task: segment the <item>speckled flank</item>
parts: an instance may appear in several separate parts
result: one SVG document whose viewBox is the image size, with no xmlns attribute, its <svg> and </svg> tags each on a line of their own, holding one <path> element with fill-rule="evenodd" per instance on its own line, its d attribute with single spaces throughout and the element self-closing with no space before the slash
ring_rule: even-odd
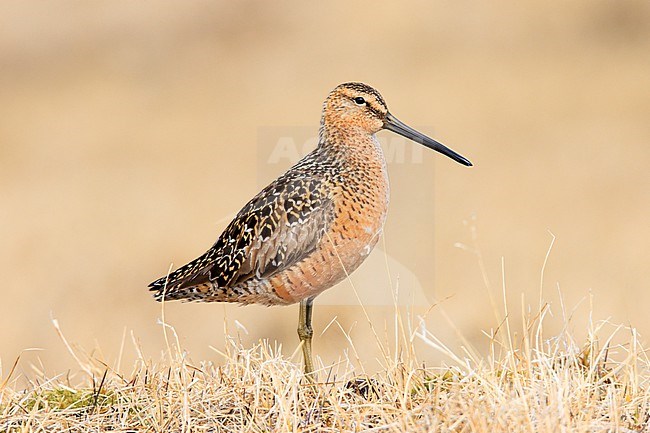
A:
<svg viewBox="0 0 650 433">
<path fill-rule="evenodd" d="M 369 86 L 359 83 L 346 83 L 335 88 L 328 96 L 324 104 L 318 147 L 258 194 L 242 209 L 211 248 L 202 256 L 150 284 L 156 299 L 216 302 L 258 303 L 267 305 L 290 304 L 315 296 L 342 280 L 362 263 L 379 239 L 385 219 L 389 198 L 389 187 L 384 156 L 374 134 L 382 128 L 388 111 L 382 96 Z"/>
</svg>

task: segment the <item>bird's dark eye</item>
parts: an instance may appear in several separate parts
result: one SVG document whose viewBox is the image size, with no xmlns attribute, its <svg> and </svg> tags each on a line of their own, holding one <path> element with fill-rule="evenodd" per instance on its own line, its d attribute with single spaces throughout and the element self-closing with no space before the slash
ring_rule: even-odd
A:
<svg viewBox="0 0 650 433">
<path fill-rule="evenodd" d="M 362 97 L 356 97 L 355 96 L 354 101 L 357 105 L 365 105 L 366 103 L 365 99 Z"/>
</svg>

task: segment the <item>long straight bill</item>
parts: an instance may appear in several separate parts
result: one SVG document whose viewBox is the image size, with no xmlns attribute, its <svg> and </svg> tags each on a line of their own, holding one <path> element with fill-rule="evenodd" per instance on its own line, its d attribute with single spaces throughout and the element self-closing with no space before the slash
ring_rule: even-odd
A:
<svg viewBox="0 0 650 433">
<path fill-rule="evenodd" d="M 405 124 L 389 113 L 386 116 L 384 123 L 384 128 L 407 138 L 445 155 L 465 166 L 472 166 L 472 163 L 466 158 L 455 152 L 439 142 L 428 137 Z"/>
</svg>

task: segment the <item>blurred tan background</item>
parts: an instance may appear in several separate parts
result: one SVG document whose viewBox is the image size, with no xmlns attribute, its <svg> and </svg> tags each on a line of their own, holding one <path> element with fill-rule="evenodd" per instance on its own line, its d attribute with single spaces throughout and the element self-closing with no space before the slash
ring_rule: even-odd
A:
<svg viewBox="0 0 650 433">
<path fill-rule="evenodd" d="M 400 304 L 421 315 L 436 300 L 443 301 L 427 315 L 427 327 L 453 348 L 460 344 L 456 331 L 443 317 L 443 310 L 467 339 L 481 347 L 482 331 L 497 326 L 471 236 L 474 229 L 493 292 L 500 298 L 503 256 L 510 307 L 519 312 L 522 300 L 534 310 L 538 304 L 541 268 L 553 234 L 557 237 L 544 277 L 544 297 L 560 317 L 558 283 L 568 310 L 578 306 L 576 329 L 582 332 L 590 292 L 594 295 L 594 318 L 636 326 L 646 339 L 650 331 L 650 246 L 650 2 L 585 0 L 558 3 L 506 1 L 497 5 L 475 1 L 378 4 L 374 2 L 307 4 L 303 2 L 45 2 L 5 1 L 0 4 L 0 354 L 4 375 L 23 348 L 42 348 L 24 353 L 20 371 L 30 373 L 29 364 L 40 362 L 49 374 L 76 368 L 50 323 L 57 317 L 68 339 L 115 363 L 124 331 L 138 336 L 146 356 L 158 358 L 165 346 L 158 320 L 162 312 L 145 288 L 149 282 L 207 250 L 240 206 L 291 163 L 265 164 L 273 146 L 295 131 L 297 145 L 316 134 L 323 98 L 339 82 L 360 80 L 379 88 L 395 115 L 470 158 L 476 166 L 468 170 L 443 156 L 405 145 L 406 159 L 391 164 L 392 200 L 384 242 L 352 279 L 379 333 L 392 328 L 391 286 L 399 280 Z M 248 330 L 242 342 L 249 346 L 261 338 L 278 339 L 289 354 L 296 348 L 297 307 L 275 308 L 169 303 L 165 313 L 193 360 L 222 360 L 207 346 L 224 347 L 224 315 L 234 332 L 236 320 Z M 317 299 L 315 311 L 316 352 L 329 364 L 350 349 L 337 325 L 319 334 L 334 317 L 353 337 L 368 371 L 376 370 L 378 349 L 348 281 Z M 436 351 L 421 348 L 422 360 L 434 365 L 442 359 Z M 123 365 L 135 356 L 128 340 Z M 383 141 L 394 139 L 388 132 L 379 133 Z"/>
</svg>

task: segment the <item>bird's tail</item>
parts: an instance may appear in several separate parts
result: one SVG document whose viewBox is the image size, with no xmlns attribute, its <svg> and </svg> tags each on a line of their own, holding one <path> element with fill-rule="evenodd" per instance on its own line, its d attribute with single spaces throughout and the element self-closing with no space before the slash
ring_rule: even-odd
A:
<svg viewBox="0 0 650 433">
<path fill-rule="evenodd" d="M 173 287 L 170 283 L 173 277 L 173 272 L 152 282 L 148 286 L 150 291 L 155 292 L 153 296 L 155 300 L 160 302 L 164 299 L 170 299 L 168 289 Z"/>
<path fill-rule="evenodd" d="M 206 263 L 205 257 L 201 256 L 178 269 L 156 280 L 149 284 L 149 290 L 154 292 L 155 301 L 185 299 L 191 300 L 191 296 L 196 291 L 192 289 L 209 282 L 209 277 L 207 272 L 203 273 Z"/>
</svg>

